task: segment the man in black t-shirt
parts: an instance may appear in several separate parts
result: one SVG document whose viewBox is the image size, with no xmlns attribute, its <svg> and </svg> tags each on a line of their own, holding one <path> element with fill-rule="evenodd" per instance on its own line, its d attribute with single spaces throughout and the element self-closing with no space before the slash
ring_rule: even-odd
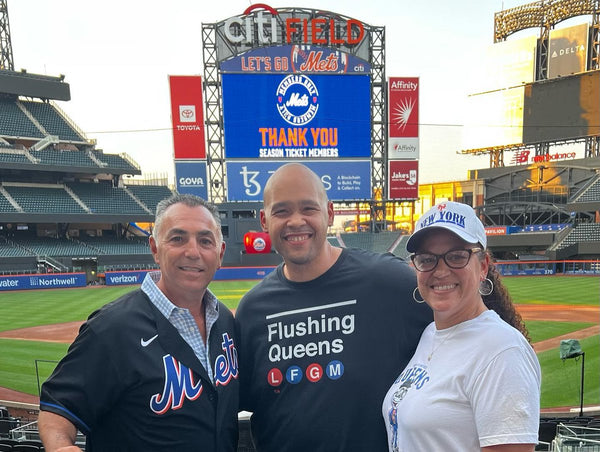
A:
<svg viewBox="0 0 600 452">
<path fill-rule="evenodd" d="M 285 262 L 243 297 L 236 314 L 240 356 L 241 408 L 252 412 L 252 431 L 258 452 L 310 451 L 315 452 L 387 451 L 387 437 L 381 413 L 381 404 L 386 391 L 413 354 L 422 331 L 432 319 L 430 308 L 414 303 L 411 293 L 416 286 L 414 272 L 404 261 L 388 253 L 381 254 L 360 250 L 334 247 L 326 240 L 327 228 L 333 223 L 333 207 L 318 176 L 302 164 L 294 163 L 282 166 L 271 177 L 265 187 L 261 224 Z"/>
</svg>

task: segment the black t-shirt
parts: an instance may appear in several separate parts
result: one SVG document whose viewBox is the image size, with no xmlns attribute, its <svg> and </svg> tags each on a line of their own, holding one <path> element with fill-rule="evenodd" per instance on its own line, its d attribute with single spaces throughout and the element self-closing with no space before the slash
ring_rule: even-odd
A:
<svg viewBox="0 0 600 452">
<path fill-rule="evenodd" d="M 344 249 L 337 261 L 325 274 L 310 282 L 296 283 L 285 279 L 281 265 L 244 296 L 235 315 L 239 341 L 242 409 L 253 412 L 252 429 L 257 449 L 262 452 L 310 451 L 314 452 L 387 451 L 386 431 L 381 413 L 381 404 L 388 389 L 413 354 L 423 329 L 433 318 L 428 306 L 415 303 L 411 294 L 417 283 L 414 272 L 404 261 L 390 254 L 379 254 L 356 249 Z"/>
</svg>

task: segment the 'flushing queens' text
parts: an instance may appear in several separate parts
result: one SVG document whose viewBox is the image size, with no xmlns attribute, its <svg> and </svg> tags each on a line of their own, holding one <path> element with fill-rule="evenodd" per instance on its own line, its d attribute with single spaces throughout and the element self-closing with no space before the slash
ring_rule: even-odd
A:
<svg viewBox="0 0 600 452">
<path fill-rule="evenodd" d="M 326 339 L 305 342 L 293 341 L 297 338 L 339 332 L 345 335 L 353 334 L 355 326 L 353 313 L 340 317 L 334 316 L 328 317 L 323 313 L 319 318 L 308 317 L 304 320 L 292 323 L 276 322 L 267 324 L 268 342 L 275 342 L 269 349 L 269 358 L 271 362 L 278 362 L 287 359 L 319 356 L 342 352 L 344 347 L 343 338 Z M 296 343 L 288 345 L 282 345 L 276 342 L 286 340 Z"/>
</svg>

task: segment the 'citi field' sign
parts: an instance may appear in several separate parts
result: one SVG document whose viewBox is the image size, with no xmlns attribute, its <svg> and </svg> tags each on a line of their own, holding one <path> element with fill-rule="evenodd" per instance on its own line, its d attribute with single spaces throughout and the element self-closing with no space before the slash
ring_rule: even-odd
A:
<svg viewBox="0 0 600 452">
<path fill-rule="evenodd" d="M 284 10 L 279 11 L 269 6 L 262 4 L 255 4 L 246 9 L 242 16 L 231 17 L 224 22 L 223 30 L 225 37 L 230 43 L 237 44 L 241 43 L 251 45 L 303 44 L 331 46 L 340 45 L 350 46 L 359 44 L 365 36 L 365 29 L 362 22 L 355 19 L 345 19 L 338 16 L 327 16 L 326 12 L 322 12 L 322 17 L 305 17 L 292 15 Z"/>
</svg>

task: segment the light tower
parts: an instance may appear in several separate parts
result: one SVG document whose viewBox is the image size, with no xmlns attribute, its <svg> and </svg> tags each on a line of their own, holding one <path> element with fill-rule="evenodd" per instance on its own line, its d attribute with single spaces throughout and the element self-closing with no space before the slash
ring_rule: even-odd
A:
<svg viewBox="0 0 600 452">
<path fill-rule="evenodd" d="M 8 11 L 6 0 L 0 0 L 0 70 L 9 70 L 14 71 L 14 67 L 12 47 L 10 35 L 10 31 Z"/>
</svg>

